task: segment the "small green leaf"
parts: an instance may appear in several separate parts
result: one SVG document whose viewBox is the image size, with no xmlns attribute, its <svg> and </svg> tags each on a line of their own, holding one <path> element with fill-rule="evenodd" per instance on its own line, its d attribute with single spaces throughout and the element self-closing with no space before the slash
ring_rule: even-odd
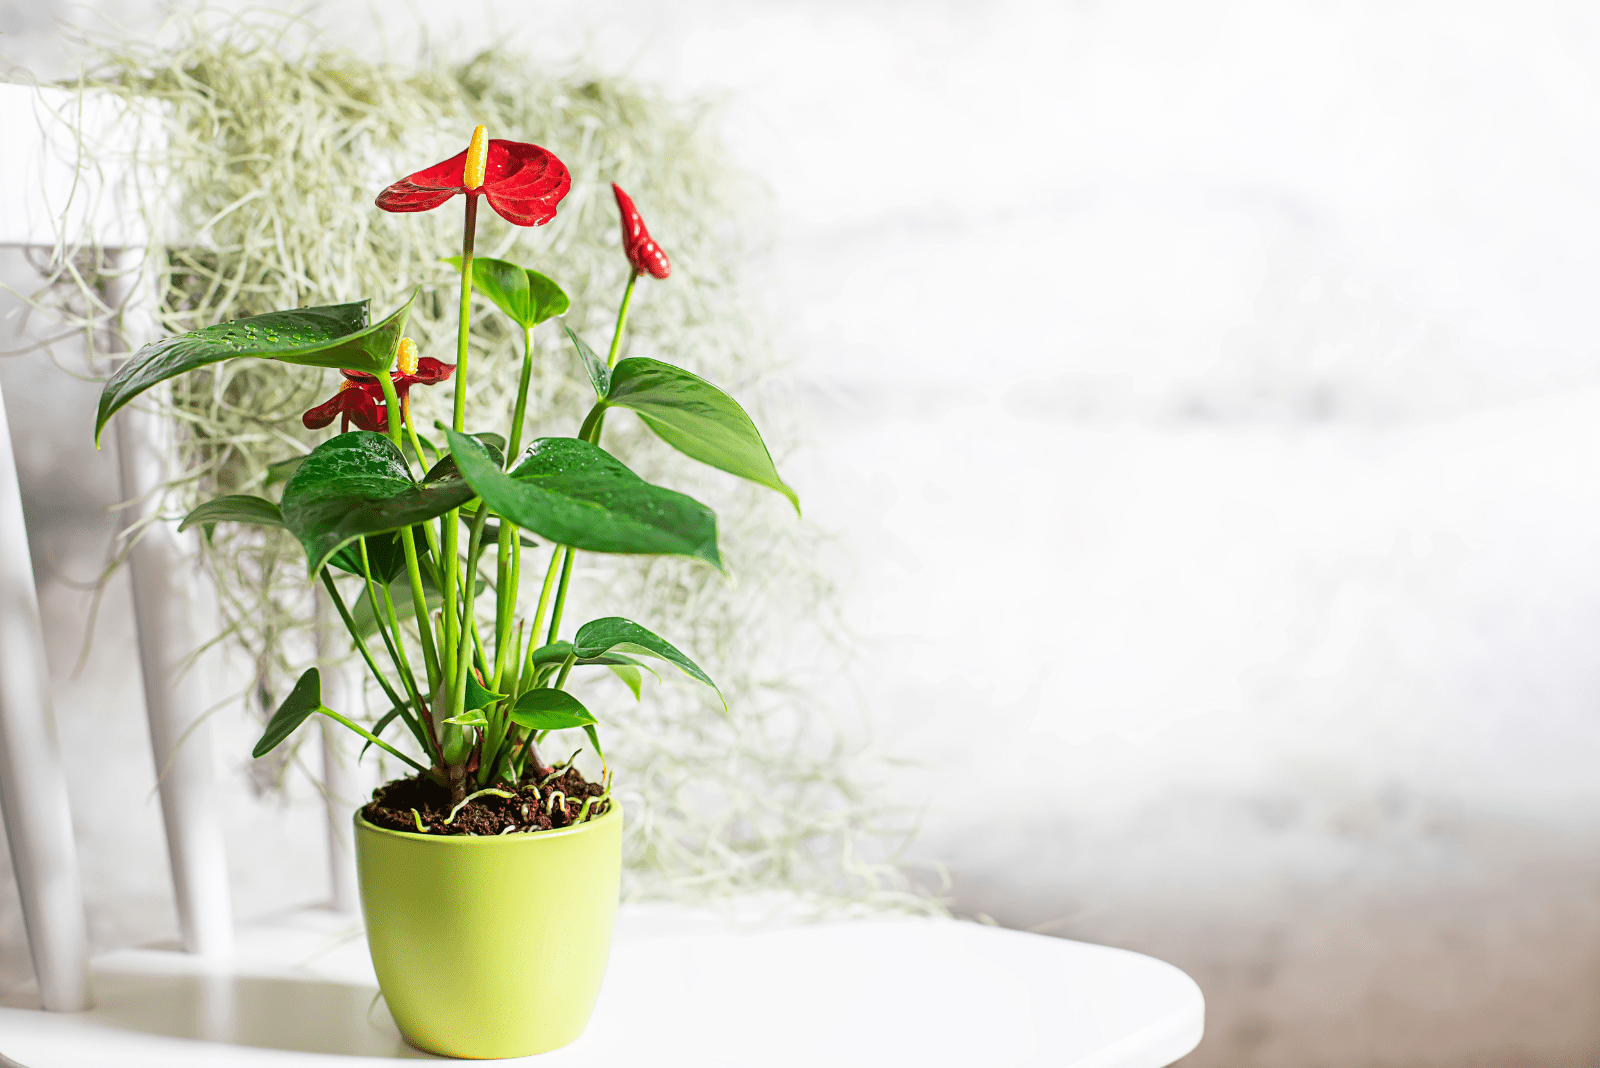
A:
<svg viewBox="0 0 1600 1068">
<path fill-rule="evenodd" d="M 537 666 L 562 663 L 573 650 L 572 642 L 560 641 L 537 648 L 532 654 L 532 662 Z M 596 657 L 575 659 L 575 666 L 600 665 L 604 666 L 617 665 L 628 665 L 643 666 L 632 658 L 618 653 L 607 653 Z"/>
<path fill-rule="evenodd" d="M 382 716 L 374 725 L 371 731 L 373 738 L 366 741 L 358 754 L 357 763 L 363 757 L 365 753 L 375 742 L 390 723 L 400 716 L 401 710 L 397 705 Z"/>
<path fill-rule="evenodd" d="M 715 684 L 703 670 L 679 650 L 644 627 L 620 617 L 607 617 L 589 622 L 579 629 L 573 641 L 573 649 L 580 658 L 591 658 L 616 650 L 640 653 L 664 659 L 676 665 L 686 674 L 711 687 L 723 701 L 724 709 L 728 706 Z"/>
<path fill-rule="evenodd" d="M 474 708 L 444 720 L 445 723 L 463 727 L 482 727 L 487 726 L 487 721 L 483 715 L 481 708 Z"/>
<path fill-rule="evenodd" d="M 539 272 L 520 267 L 507 261 L 486 257 L 473 257 L 473 288 L 487 297 L 518 324 L 526 329 L 566 312 L 570 306 L 570 299 L 557 283 Z M 460 271 L 462 257 L 448 257 L 442 260 Z"/>
<path fill-rule="evenodd" d="M 593 747 L 604 763 L 605 759 L 598 736 L 596 726 L 593 724 L 584 725 L 584 730 Z"/>
<path fill-rule="evenodd" d="M 224 521 L 235 521 L 249 524 L 280 527 L 284 526 L 280 510 L 277 505 L 265 499 L 251 495 L 230 495 L 203 503 L 186 515 L 179 527 L 180 532 L 198 524 L 208 524 Z"/>
<path fill-rule="evenodd" d="M 565 691 L 552 689 L 534 689 L 523 695 L 512 708 L 510 715 L 512 721 L 529 730 L 553 730 L 587 726 L 597 722 L 580 701 Z"/>
<path fill-rule="evenodd" d="M 798 495 L 782 481 L 757 428 L 738 402 L 715 386 L 681 368 L 650 359 L 632 357 L 618 363 L 611 375 L 609 392 L 603 396 L 608 405 L 627 408 L 637 412 L 648 427 L 670 445 L 694 459 L 783 493 L 799 512 Z"/>
<path fill-rule="evenodd" d="M 110 417 L 141 393 L 159 383 L 195 369 L 236 357 L 252 357 L 308 366 L 351 369 L 377 373 L 387 372 L 393 363 L 415 294 L 382 322 L 369 326 L 369 301 L 275 312 L 218 324 L 145 345 L 108 380 L 100 396 L 95 429 L 95 444 Z"/>
<path fill-rule="evenodd" d="M 612 373 L 606 362 L 599 357 L 571 328 L 567 326 L 566 332 L 576 349 L 587 371 L 597 395 L 601 399 L 606 398 L 611 388 Z"/>
<path fill-rule="evenodd" d="M 268 465 L 264 486 L 270 487 L 279 483 L 286 482 L 305 459 L 305 455 L 299 455 Z"/>
<path fill-rule="evenodd" d="M 465 700 L 464 708 L 469 711 L 485 709 L 497 702 L 505 699 L 509 695 L 495 693 L 489 690 L 480 683 L 474 671 L 469 670 L 467 674 Z"/>
<path fill-rule="evenodd" d="M 608 668 L 625 684 L 635 697 L 636 701 L 641 700 L 642 682 L 642 672 L 638 666 L 626 664 L 608 665 Z"/>
<path fill-rule="evenodd" d="M 514 470 L 505 473 L 482 445 L 467 436 L 447 430 L 454 458 L 468 484 L 498 513 L 514 523 L 559 544 L 595 552 L 669 554 L 697 557 L 721 568 L 716 542 L 716 520 L 711 510 L 689 497 L 648 483 L 598 447 L 574 438 L 541 438 L 534 442 Z"/>
<path fill-rule="evenodd" d="M 338 550 L 360 536 L 385 533 L 432 519 L 471 500 L 474 491 L 451 465 L 437 475 L 433 472 L 421 483 L 414 482 L 401 452 L 383 435 L 365 431 L 353 431 L 333 436 L 308 455 L 285 488 L 281 504 L 284 525 L 299 539 L 306 550 L 310 574 L 316 575 Z"/>
<path fill-rule="evenodd" d="M 380 583 L 389 583 L 405 570 L 405 557 L 401 530 L 386 534 L 373 535 L 367 538 L 367 555 L 373 578 Z M 327 561 L 330 566 L 364 578 L 366 573 L 363 569 L 359 542 L 351 542 L 340 549 Z M 412 527 L 413 542 L 420 561 L 428 552 L 426 537 L 420 527 Z"/>
<path fill-rule="evenodd" d="M 272 718 L 253 750 L 252 757 L 259 758 L 265 755 L 286 739 L 307 719 L 321 709 L 320 692 L 320 675 L 318 669 L 314 667 L 304 672 Z"/>
</svg>

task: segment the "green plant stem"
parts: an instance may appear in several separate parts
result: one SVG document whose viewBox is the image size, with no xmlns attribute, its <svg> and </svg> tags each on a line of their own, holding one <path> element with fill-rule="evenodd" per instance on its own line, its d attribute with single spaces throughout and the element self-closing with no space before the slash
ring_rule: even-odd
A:
<svg viewBox="0 0 1600 1068">
<path fill-rule="evenodd" d="M 634 288 L 639 276 L 639 272 L 633 270 L 630 274 L 620 306 L 619 310 L 612 343 L 609 351 L 607 364 L 608 368 L 614 368 L 617 359 Z"/>
<path fill-rule="evenodd" d="M 356 723 L 336 712 L 325 707 L 319 707 L 318 712 L 340 723 L 367 740 L 385 750 L 442 786 L 447 785 L 437 772 L 420 764 Z"/>
<path fill-rule="evenodd" d="M 522 688 L 518 695 L 535 686 L 537 679 L 532 657 L 539 645 L 538 636 L 543 623 L 560 565 L 567 551 L 567 547 L 557 545 L 553 551 L 542 588 L 535 615 L 529 628 L 525 664 L 518 683 Z"/>
<path fill-rule="evenodd" d="M 467 628 L 463 626 L 463 635 L 458 648 L 455 680 L 449 709 L 450 717 L 460 715 L 464 710 L 467 674 L 470 669 L 473 642 L 466 637 Z M 476 579 L 476 567 L 482 546 L 482 535 L 487 521 L 488 507 L 481 505 L 474 519 L 469 541 L 467 574 L 470 582 Z M 472 613 L 472 598 L 466 598 L 466 612 Z"/>
<path fill-rule="evenodd" d="M 456 588 L 460 567 L 458 552 L 459 510 L 451 510 L 444 518 L 440 566 L 441 585 L 445 603 L 443 617 L 444 624 L 442 666 L 446 683 L 454 695 L 464 693 L 465 678 L 454 675 L 457 662 L 464 662 L 460 652 L 465 640 L 459 622 Z M 457 339 L 457 357 L 452 425 L 455 431 L 464 432 L 469 350 L 473 262 L 478 194 L 469 192 L 466 197 Z M 451 714 L 460 712 L 458 705 Z"/>
<path fill-rule="evenodd" d="M 566 681 L 571 670 L 577 659 L 576 651 L 569 653 L 563 661 L 557 678 L 552 687 L 558 690 L 563 689 Z"/>
<path fill-rule="evenodd" d="M 421 584 L 420 569 L 415 550 L 414 539 L 408 526 L 404 531 L 401 538 L 413 600 L 413 605 L 424 655 L 424 666 L 428 678 L 430 695 L 437 688 L 440 673 L 438 655 L 425 604 L 425 595 Z M 391 439 L 397 448 L 401 448 L 401 432 L 402 416 L 401 407 L 390 374 L 382 373 L 377 376 L 384 394 Z M 403 420 L 409 429 L 413 447 L 421 464 L 422 454 L 415 430 L 408 420 Z M 374 615 L 377 616 L 377 606 L 374 600 Z M 399 640 L 398 629 L 395 638 Z"/>
<path fill-rule="evenodd" d="M 556 598 L 552 610 L 551 621 L 546 644 L 556 642 L 563 613 L 575 552 L 571 547 L 567 547 L 567 551 L 564 559 Z"/>
<path fill-rule="evenodd" d="M 405 709 L 408 705 L 393 689 L 379 670 L 364 640 L 361 636 L 347 608 L 332 579 L 330 571 L 325 566 L 320 577 L 339 615 L 366 665 L 393 707 Z M 407 724 L 422 746 L 425 753 L 433 753 L 434 747 L 412 715 L 408 713 L 401 713 Z"/>
<path fill-rule="evenodd" d="M 524 357 L 511 425 L 507 437 L 508 446 L 505 456 L 505 465 L 508 470 L 512 466 L 519 451 L 526 417 L 527 399 L 530 387 L 533 364 L 533 327 L 526 327 L 524 331 Z"/>
<path fill-rule="evenodd" d="M 517 623 L 515 641 L 508 628 L 505 642 L 497 639 L 494 684 L 491 688 L 496 692 L 502 692 L 501 687 L 507 668 L 515 669 L 521 641 L 521 625 Z M 521 541 L 516 528 L 512 528 L 511 563 L 507 580 L 506 597 L 509 617 L 514 618 L 520 584 Z"/>
<path fill-rule="evenodd" d="M 458 314 L 457 358 L 452 429 L 459 433 L 464 431 L 469 345 L 473 266 L 478 196 L 477 192 L 468 192 L 466 198 L 461 270 L 460 299 Z"/>
<path fill-rule="evenodd" d="M 384 589 L 384 600 L 393 634 L 385 624 L 383 611 L 379 606 L 377 595 L 378 585 L 371 572 L 365 537 L 358 539 L 366 588 L 366 594 L 372 607 L 375 623 L 400 677 L 416 709 L 420 712 L 427 707 L 419 692 L 405 655 L 397 617 L 393 610 L 392 601 Z"/>
<path fill-rule="evenodd" d="M 633 293 L 639 276 L 638 271 L 632 271 L 629 277 L 619 309 L 614 333 L 607 360 L 607 368 L 614 368 L 618 357 Z M 555 641 L 564 608 L 575 552 L 569 548 L 564 561 L 547 643 Z M 604 424 L 605 404 L 601 402 L 596 404 L 580 429 L 580 438 L 598 446 Z"/>
</svg>

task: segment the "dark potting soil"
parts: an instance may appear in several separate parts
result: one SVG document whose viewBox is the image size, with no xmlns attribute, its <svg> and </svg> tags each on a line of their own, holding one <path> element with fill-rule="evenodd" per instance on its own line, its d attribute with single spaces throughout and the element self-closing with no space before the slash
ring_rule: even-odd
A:
<svg viewBox="0 0 1600 1068">
<path fill-rule="evenodd" d="M 587 781 L 577 769 L 569 768 L 541 787 L 527 780 L 508 798 L 490 794 L 470 800 L 447 824 L 452 808 L 449 791 L 427 778 L 415 777 L 395 780 L 377 788 L 361 814 L 368 822 L 380 827 L 417 833 L 419 817 L 425 834 L 489 836 L 567 827 L 576 822 L 586 799 L 605 794 L 604 786 Z M 592 803 L 584 819 L 585 823 L 608 811 L 609 800 Z"/>
</svg>

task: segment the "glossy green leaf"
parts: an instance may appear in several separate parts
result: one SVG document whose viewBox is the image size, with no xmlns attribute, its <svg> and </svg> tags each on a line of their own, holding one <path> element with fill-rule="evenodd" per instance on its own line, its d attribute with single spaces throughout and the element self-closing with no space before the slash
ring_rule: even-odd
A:
<svg viewBox="0 0 1600 1068">
<path fill-rule="evenodd" d="M 286 482 L 305 459 L 304 455 L 298 455 L 269 465 L 266 472 L 265 486 L 270 487 L 279 483 Z"/>
<path fill-rule="evenodd" d="M 642 698 L 642 673 L 639 667 L 632 665 L 610 665 L 608 669 L 624 682 L 637 701 Z"/>
<path fill-rule="evenodd" d="M 604 763 L 605 759 L 595 724 L 584 725 L 584 730 L 591 744 Z"/>
<path fill-rule="evenodd" d="M 769 452 L 752 420 L 734 399 L 707 381 L 683 369 L 651 359 L 634 357 L 622 360 L 611 373 L 610 388 L 604 399 L 609 406 L 623 407 L 637 412 L 646 425 L 668 444 L 696 460 L 785 494 L 799 512 L 798 495 L 780 479 Z"/>
<path fill-rule="evenodd" d="M 462 727 L 483 727 L 488 725 L 481 708 L 474 708 L 443 720 L 446 723 Z"/>
<path fill-rule="evenodd" d="M 645 482 L 614 458 L 594 445 L 572 438 L 544 438 L 536 440 L 511 472 L 502 471 L 486 449 L 470 437 L 447 430 L 454 458 L 467 481 L 492 508 L 512 522 L 554 542 L 587 551 L 684 555 L 702 559 L 721 569 L 716 542 L 716 519 L 710 509 L 689 497 Z"/>
<path fill-rule="evenodd" d="M 531 654 L 533 663 L 538 666 L 562 663 L 573 650 L 572 642 L 560 641 L 539 647 Z M 638 661 L 619 653 L 606 653 L 595 657 L 575 659 L 575 666 L 585 666 L 638 665 Z"/>
<path fill-rule="evenodd" d="M 103 428 L 113 414 L 151 386 L 198 368 L 236 357 L 253 357 L 309 366 L 354 369 L 378 374 L 391 368 L 416 292 L 405 304 L 376 325 L 369 325 L 369 301 L 275 312 L 218 324 L 141 347 L 107 382 L 100 397 L 95 430 L 97 446 Z"/>
<path fill-rule="evenodd" d="M 641 653 L 666 660 L 676 665 L 686 674 L 709 686 L 722 697 L 716 685 L 702 669 L 675 647 L 641 625 L 620 617 L 607 617 L 589 622 L 579 629 L 573 640 L 573 648 L 579 657 L 590 658 L 616 651 Z M 728 706 L 723 698 L 724 710 Z"/>
<path fill-rule="evenodd" d="M 474 491 L 452 466 L 416 484 L 401 454 L 385 436 L 368 431 L 353 431 L 330 438 L 310 454 L 286 485 L 280 506 L 285 526 L 300 540 L 307 553 L 310 574 L 315 575 L 338 550 L 360 536 L 384 533 L 432 519 L 471 500 Z M 482 452 L 484 447 L 473 441 L 473 446 Z"/>
<path fill-rule="evenodd" d="M 321 709 L 320 690 L 320 673 L 314 666 L 303 673 L 287 697 L 276 711 L 253 750 L 252 756 L 259 758 L 265 755 L 286 739 L 307 719 Z"/>
<path fill-rule="evenodd" d="M 569 298 L 559 285 L 543 274 L 502 260 L 486 257 L 473 257 L 473 289 L 488 298 L 522 327 L 529 328 L 567 311 L 570 306 Z M 443 261 L 460 270 L 462 257 L 447 257 Z"/>
<path fill-rule="evenodd" d="M 587 371 L 598 397 L 604 399 L 611 389 L 612 373 L 607 363 L 598 356 L 571 328 L 567 326 L 566 332 L 576 349 Z"/>
<path fill-rule="evenodd" d="M 523 695 L 512 708 L 510 715 L 512 721 L 529 730 L 554 730 L 588 726 L 597 722 L 580 701 L 565 691 L 552 689 L 534 689 Z"/>
<path fill-rule="evenodd" d="M 233 521 L 266 526 L 283 526 L 282 516 L 277 505 L 263 498 L 250 495 L 230 495 L 203 503 L 186 515 L 178 529 L 182 531 L 199 524 L 208 524 L 225 521 Z"/>
</svg>

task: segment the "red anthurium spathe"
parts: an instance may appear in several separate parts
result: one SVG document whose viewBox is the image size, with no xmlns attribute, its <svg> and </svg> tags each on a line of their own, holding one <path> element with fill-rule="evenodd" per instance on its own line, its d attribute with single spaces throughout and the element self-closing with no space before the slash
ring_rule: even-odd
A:
<svg viewBox="0 0 1600 1068">
<path fill-rule="evenodd" d="M 320 429 L 327 426 L 338 416 L 341 420 L 341 432 L 347 431 L 352 421 L 359 429 L 380 432 L 384 427 L 382 412 L 381 390 L 378 400 L 353 381 L 344 381 L 333 398 L 305 412 L 302 418 L 303 423 L 307 429 Z"/>
<path fill-rule="evenodd" d="M 374 375 L 358 371 L 340 370 L 345 379 L 333 398 L 303 414 L 303 423 L 309 430 L 327 427 L 335 417 L 341 417 L 341 433 L 353 422 L 359 429 L 380 432 L 387 430 L 387 411 L 381 384 Z M 395 371 L 390 374 L 397 399 L 401 402 L 403 418 L 409 418 L 409 389 L 414 385 L 434 385 L 449 379 L 456 365 L 443 363 L 430 357 L 417 359 L 415 342 L 405 337 L 401 342 Z"/>
<path fill-rule="evenodd" d="M 565 165 L 553 154 L 540 146 L 505 140 L 487 140 L 480 125 L 474 135 L 472 148 L 394 183 L 377 196 L 376 205 L 388 212 L 414 212 L 430 210 L 461 193 L 469 196 L 484 195 L 492 208 L 508 221 L 521 226 L 543 225 L 555 217 L 558 204 L 571 188 L 571 177 Z M 469 173 L 469 164 L 475 165 L 476 173 Z"/>
<path fill-rule="evenodd" d="M 611 183 L 621 216 L 623 247 L 628 260 L 635 274 L 647 273 L 658 279 L 665 279 L 670 275 L 671 265 L 668 256 L 651 237 L 631 197 L 616 184 Z"/>
</svg>

